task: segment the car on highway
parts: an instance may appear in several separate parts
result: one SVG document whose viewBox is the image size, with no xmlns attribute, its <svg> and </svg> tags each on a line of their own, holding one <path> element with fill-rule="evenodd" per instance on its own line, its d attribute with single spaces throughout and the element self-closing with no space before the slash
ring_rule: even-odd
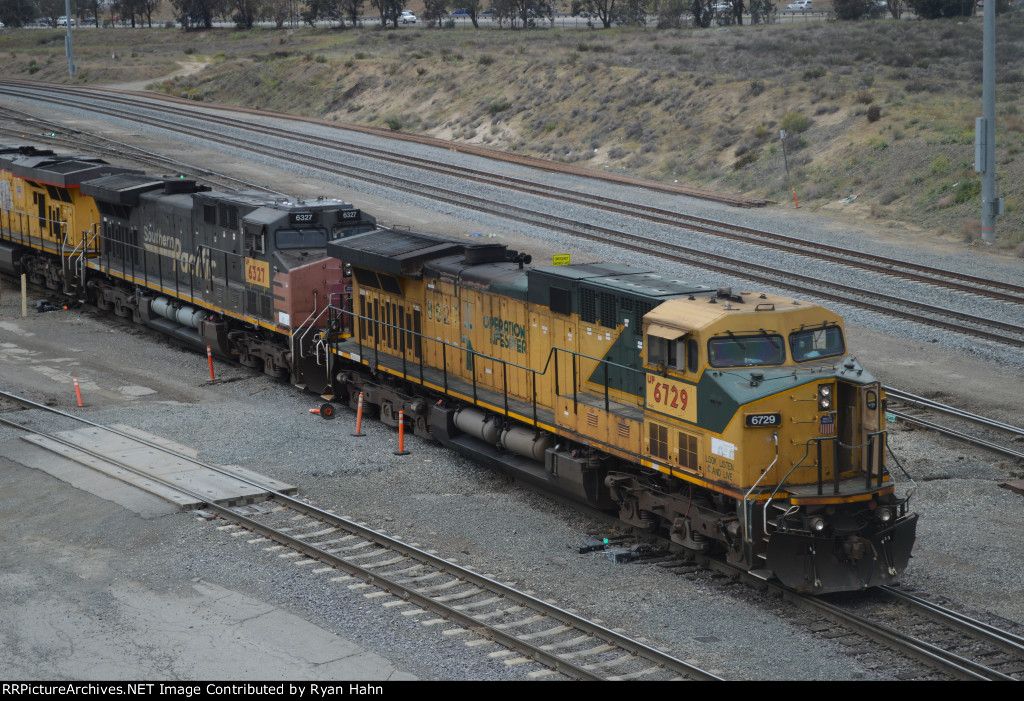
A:
<svg viewBox="0 0 1024 701">
<path fill-rule="evenodd" d="M 414 13 L 408 10 L 402 10 L 400 17 L 400 22 L 404 24 L 417 22 L 417 18 Z"/>
<path fill-rule="evenodd" d="M 813 9 L 813 5 L 812 0 L 797 0 L 789 4 L 786 9 L 789 11 L 809 11 Z"/>
<path fill-rule="evenodd" d="M 75 19 L 62 16 L 57 19 L 57 27 L 73 26 L 72 27 L 76 26 Z"/>
<path fill-rule="evenodd" d="M 469 13 L 467 9 L 463 8 L 452 10 L 450 14 L 453 16 L 468 16 Z"/>
<path fill-rule="evenodd" d="M 712 10 L 716 12 L 728 12 L 732 11 L 733 7 L 732 2 L 718 2 L 712 5 Z"/>
</svg>

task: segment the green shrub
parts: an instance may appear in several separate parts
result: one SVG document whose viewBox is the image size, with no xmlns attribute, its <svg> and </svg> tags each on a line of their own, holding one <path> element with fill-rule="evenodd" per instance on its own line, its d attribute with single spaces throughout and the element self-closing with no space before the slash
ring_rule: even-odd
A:
<svg viewBox="0 0 1024 701">
<path fill-rule="evenodd" d="M 806 131 L 811 127 L 812 119 L 792 110 L 783 117 L 780 124 L 781 128 L 791 133 L 801 133 Z"/>
<path fill-rule="evenodd" d="M 494 100 L 489 103 L 487 109 L 488 113 L 493 116 L 501 112 L 508 110 L 511 106 L 511 104 L 509 100 L 503 98 L 498 100 Z"/>
</svg>

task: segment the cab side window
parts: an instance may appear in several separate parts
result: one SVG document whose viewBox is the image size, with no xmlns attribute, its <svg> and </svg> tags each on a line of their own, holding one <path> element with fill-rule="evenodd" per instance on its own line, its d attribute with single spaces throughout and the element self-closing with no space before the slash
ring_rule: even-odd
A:
<svg viewBox="0 0 1024 701">
<path fill-rule="evenodd" d="M 697 372 L 698 366 L 697 358 L 698 348 L 696 340 L 687 337 L 675 339 L 668 339 L 653 335 L 647 335 L 648 364 L 654 366 L 660 366 L 681 371 Z"/>
</svg>

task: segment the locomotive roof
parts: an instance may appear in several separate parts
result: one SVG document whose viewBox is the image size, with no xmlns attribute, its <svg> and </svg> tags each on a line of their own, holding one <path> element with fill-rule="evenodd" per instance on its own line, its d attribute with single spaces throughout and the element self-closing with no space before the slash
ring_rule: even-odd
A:
<svg viewBox="0 0 1024 701">
<path fill-rule="evenodd" d="M 23 155 L 27 156 L 34 155 L 52 155 L 54 151 L 46 149 L 40 149 L 34 146 L 23 144 L 8 144 L 0 144 L 0 162 L 2 162 L 2 157 L 6 156 L 9 158 L 13 158 L 12 154 Z"/>
<path fill-rule="evenodd" d="M 101 159 L 93 157 L 76 155 L 72 156 L 40 153 L 32 155 L 8 154 L 0 155 L 0 166 L 15 175 L 24 179 L 61 187 L 72 187 L 105 174 L 114 173 L 133 172 L 128 169 L 112 165 Z"/>
<path fill-rule="evenodd" d="M 395 275 L 419 277 L 432 271 L 457 275 L 461 281 L 480 283 L 519 297 L 528 289 L 531 300 L 546 304 L 548 290 L 552 285 L 576 287 L 581 284 L 603 289 L 616 295 L 646 298 L 656 303 L 660 300 L 694 295 L 707 296 L 716 293 L 713 288 L 612 262 L 587 263 L 562 266 L 538 266 L 523 270 L 511 259 L 515 252 L 506 252 L 505 245 L 460 240 L 429 233 L 384 229 L 379 229 L 357 236 L 345 238 L 328 244 L 328 255 L 341 259 L 355 266 Z M 478 263 L 467 259 L 475 249 L 494 250 L 481 256 Z"/>
<path fill-rule="evenodd" d="M 691 295 L 706 295 L 714 292 L 713 288 L 686 281 L 669 278 L 658 273 L 643 270 L 616 263 L 587 263 L 562 266 L 539 266 L 530 270 L 530 276 L 539 278 L 550 277 L 585 282 L 590 286 L 602 287 L 617 294 L 628 294 L 657 299 Z"/>
<path fill-rule="evenodd" d="M 83 194 L 93 197 L 98 200 L 113 203 L 133 206 L 137 204 L 139 195 L 145 192 L 164 187 L 167 178 L 155 176 L 149 176 L 136 170 L 135 172 L 123 173 L 97 178 L 83 183 L 81 190 Z"/>
<path fill-rule="evenodd" d="M 386 229 L 376 229 L 369 232 L 329 242 L 327 248 L 328 255 L 343 260 L 351 265 L 396 275 L 417 277 L 422 275 L 422 267 L 426 261 L 460 252 L 464 245 L 457 240 L 424 233 Z"/>
<path fill-rule="evenodd" d="M 335 199 L 320 198 L 312 200 L 290 199 L 271 193 L 252 190 L 238 191 L 217 191 L 209 190 L 200 194 L 205 199 L 214 200 L 228 204 L 237 204 L 258 207 L 266 207 L 281 210 L 289 210 L 293 209 L 312 210 L 341 207 L 354 208 L 350 203 Z"/>
</svg>

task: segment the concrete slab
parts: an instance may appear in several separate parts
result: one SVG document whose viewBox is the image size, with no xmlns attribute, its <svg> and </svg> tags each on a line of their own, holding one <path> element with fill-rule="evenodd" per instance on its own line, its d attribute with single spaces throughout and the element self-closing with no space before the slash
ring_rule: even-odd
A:
<svg viewBox="0 0 1024 701">
<path fill-rule="evenodd" d="M 146 519 L 157 518 L 179 512 L 182 507 L 98 471 L 86 468 L 80 463 L 55 454 L 49 450 L 22 440 L 11 440 L 0 444 L 0 459 L 5 458 L 14 462 L 46 473 L 74 487 L 121 506 Z"/>
<path fill-rule="evenodd" d="M 417 678 L 382 656 L 349 639 L 344 622 L 332 630 L 302 606 L 323 595 L 318 577 L 303 572 L 318 593 L 314 596 L 270 600 L 276 592 L 262 581 L 272 575 L 251 548 L 241 547 L 220 535 L 202 536 L 210 527 L 184 515 L 166 502 L 18 439 L 0 443 L 0 532 L 4 532 L 0 572 L 0 680 L 36 680 L 271 681 L 403 681 Z M 101 500 L 19 463 L 22 458 L 30 462 L 66 463 L 72 471 L 111 483 L 125 492 L 159 505 L 170 517 L 142 520 L 111 503 L 107 492 Z M 373 622 L 360 622 L 357 613 L 342 618 L 364 641 L 372 634 Z M 340 595 L 334 607 L 349 607 Z"/>
<path fill-rule="evenodd" d="M 91 427 L 54 435 L 96 455 L 89 454 L 50 439 L 31 435 L 23 436 L 26 441 L 162 498 L 184 509 L 197 508 L 203 501 L 224 504 L 241 504 L 264 500 L 270 490 L 288 494 L 296 494 L 296 487 L 237 466 L 221 466 L 232 475 L 221 474 L 205 467 L 99 428 Z M 195 450 L 156 435 L 126 425 L 116 425 L 112 428 L 160 447 L 191 457 L 198 455 Z M 183 495 L 159 480 L 179 485 L 200 497 Z M 135 468 L 145 476 L 134 473 L 107 459 Z"/>
<path fill-rule="evenodd" d="M 195 581 L 190 592 L 153 591 L 135 582 L 116 582 L 102 593 L 107 602 L 101 612 L 75 601 L 42 594 L 48 590 L 44 582 L 35 582 L 29 573 L 0 573 L 0 588 L 19 591 L 32 590 L 17 607 L 6 607 L 0 618 L 11 646 L 0 642 L 0 675 L 23 679 L 39 678 L 79 680 L 156 679 L 220 680 L 225 679 L 294 680 L 409 681 L 417 677 L 399 670 L 386 659 L 282 609 L 209 582 Z M 29 649 L 31 655 L 18 654 Z"/>
</svg>

